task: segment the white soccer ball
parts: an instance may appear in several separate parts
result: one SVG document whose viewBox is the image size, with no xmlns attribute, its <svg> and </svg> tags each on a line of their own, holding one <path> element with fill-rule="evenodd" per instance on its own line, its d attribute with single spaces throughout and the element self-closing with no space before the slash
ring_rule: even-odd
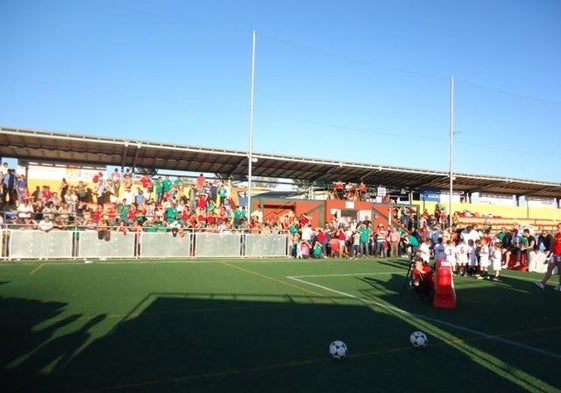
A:
<svg viewBox="0 0 561 393">
<path fill-rule="evenodd" d="M 413 347 L 418 348 L 424 348 L 428 343 L 428 338 L 424 332 L 420 331 L 414 331 L 410 336 L 410 341 Z"/>
<path fill-rule="evenodd" d="M 329 346 L 329 353 L 332 358 L 338 360 L 343 359 L 346 355 L 348 351 L 348 347 L 347 346 L 343 341 L 339 340 L 334 340 Z"/>
</svg>

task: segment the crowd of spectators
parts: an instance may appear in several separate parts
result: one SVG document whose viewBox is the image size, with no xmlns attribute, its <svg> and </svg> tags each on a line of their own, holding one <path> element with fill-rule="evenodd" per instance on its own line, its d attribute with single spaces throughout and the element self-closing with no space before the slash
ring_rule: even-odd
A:
<svg viewBox="0 0 561 393">
<path fill-rule="evenodd" d="M 306 214 L 297 216 L 291 213 L 282 216 L 270 215 L 264 218 L 262 212 L 256 209 L 249 218 L 246 209 L 233 203 L 232 187 L 229 181 L 207 180 L 202 173 L 193 182 L 185 183 L 179 177 L 172 179 L 168 176 L 134 176 L 129 168 L 121 172 L 117 167 L 107 176 L 102 172 L 97 173 L 89 182 L 81 181 L 71 184 L 63 178 L 55 191 L 48 186 L 36 187 L 33 192 L 29 192 L 25 177 L 3 163 L 0 193 L 1 210 L 9 225 L 24 229 L 37 229 L 43 231 L 74 229 L 94 230 L 105 233 L 112 231 L 126 233 L 131 231 L 170 232 L 175 236 L 182 236 L 188 231 L 268 233 L 289 233 L 291 242 L 290 256 L 297 258 L 324 258 L 409 257 L 428 245 L 432 256 L 438 243 L 458 247 L 464 232 L 474 233 L 472 247 L 477 247 L 483 238 L 490 245 L 494 245 L 496 239 L 501 240 L 501 252 L 507 262 L 512 254 L 519 265 L 524 254 L 536 249 L 538 242 L 527 229 L 519 233 L 517 227 L 508 232 L 504 228 L 493 237 L 488 230 L 482 231 L 475 227 L 448 226 L 448 212 L 438 203 L 431 214 L 426 209 L 420 214 L 411 207 L 394 205 L 391 209 L 391 225 L 374 224 L 368 217 L 361 221 L 342 217 L 334 217 L 322 226 L 314 225 Z M 350 183 L 337 182 L 333 189 L 334 197 L 364 199 L 366 191 L 364 182 L 356 187 Z"/>
<path fill-rule="evenodd" d="M 248 218 L 245 207 L 235 206 L 231 195 L 232 189 L 229 181 L 208 181 L 202 173 L 192 183 L 186 183 L 178 177 L 162 176 L 153 177 L 146 175 L 134 177 L 129 168 L 123 172 L 116 168 L 108 177 L 102 172 L 97 173 L 90 182 L 80 181 L 71 185 L 64 177 L 60 182 L 57 191 L 48 186 L 38 187 L 30 193 L 24 175 L 16 176 L 14 169 L 7 169 L 2 177 L 1 209 L 7 224 L 24 229 L 36 229 L 47 231 L 73 228 L 91 230 L 99 229 L 122 232 L 133 231 L 145 231 L 149 232 L 162 231 L 171 232 L 175 235 L 182 235 L 188 230 L 207 231 L 211 232 L 242 231 L 253 233 L 272 233 L 282 231 L 279 222 L 262 222 L 262 216 L 257 213 Z M 3 168 L 8 166 L 4 163 Z"/>
<path fill-rule="evenodd" d="M 447 261 L 452 267 L 455 274 L 465 276 L 488 277 L 488 271 L 494 270 L 493 280 L 500 280 L 500 270 L 506 267 L 521 268 L 527 265 L 532 257 L 530 253 L 547 253 L 552 247 L 551 235 L 547 229 L 543 228 L 536 231 L 516 225 L 510 229 L 503 227 L 493 234 L 490 228 L 481 229 L 476 225 L 460 226 L 442 226 L 434 216 L 425 211 L 418 217 L 414 214 L 415 218 L 410 226 L 402 220 L 396 221 L 388 226 L 382 224 L 374 225 L 368 217 L 361 221 L 335 217 L 324 226 L 313 228 L 310 222 L 293 224 L 289 229 L 292 243 L 290 256 L 297 259 L 345 258 L 349 259 L 399 257 L 410 259 L 414 256 L 420 256 L 425 263 L 440 260 Z"/>
</svg>

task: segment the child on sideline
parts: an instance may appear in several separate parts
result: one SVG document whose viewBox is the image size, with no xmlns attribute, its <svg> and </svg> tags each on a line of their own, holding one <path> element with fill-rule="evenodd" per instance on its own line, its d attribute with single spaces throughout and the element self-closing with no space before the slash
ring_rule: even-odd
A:
<svg viewBox="0 0 561 393">
<path fill-rule="evenodd" d="M 468 242 L 468 257 L 469 263 L 468 272 L 468 276 L 475 276 L 478 271 L 478 267 L 477 248 L 473 239 L 469 239 Z"/>
<path fill-rule="evenodd" d="M 489 257 L 489 252 L 490 252 L 487 239 L 485 237 L 480 240 L 479 258 L 480 274 L 475 277 L 479 279 L 488 278 L 488 268 L 490 264 Z"/>
<path fill-rule="evenodd" d="M 446 262 L 450 267 L 453 272 L 455 271 L 456 267 L 456 254 L 455 247 L 452 241 L 447 239 L 445 249 L 446 258 Z"/>
<path fill-rule="evenodd" d="M 491 250 L 490 257 L 492 265 L 494 272 L 494 277 L 491 279 L 494 281 L 501 281 L 500 278 L 500 274 L 502 267 L 502 250 L 501 252 L 502 242 L 500 241 L 496 241 L 493 248 Z"/>
<path fill-rule="evenodd" d="M 458 274 L 459 272 L 460 276 L 465 276 L 466 272 L 466 268 L 468 263 L 468 247 L 465 243 L 463 239 L 460 238 L 458 241 L 458 245 L 456 247 L 457 260 L 459 265 L 459 269 Z"/>
<path fill-rule="evenodd" d="M 439 237 L 437 242 L 434 246 L 434 250 L 435 266 L 435 270 L 438 270 L 439 267 L 441 262 L 446 260 L 446 246 L 444 245 L 443 238 Z"/>
</svg>

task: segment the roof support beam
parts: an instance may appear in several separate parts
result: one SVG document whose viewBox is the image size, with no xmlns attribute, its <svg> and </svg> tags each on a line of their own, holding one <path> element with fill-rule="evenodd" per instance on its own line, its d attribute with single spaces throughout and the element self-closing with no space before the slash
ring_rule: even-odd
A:
<svg viewBox="0 0 561 393">
<path fill-rule="evenodd" d="M 311 183 L 315 182 L 325 177 L 326 177 L 337 170 L 339 168 L 335 166 L 334 166 L 328 170 L 320 175 L 319 176 L 315 176 L 310 178 Z"/>
<path fill-rule="evenodd" d="M 123 148 L 121 160 L 121 171 L 123 171 L 125 165 L 126 155 L 127 155 L 128 143 L 125 143 Z"/>
<path fill-rule="evenodd" d="M 135 151 L 135 153 L 131 167 L 131 171 L 133 174 L 136 167 L 136 164 L 141 150 L 141 146 L 139 145 L 137 145 L 137 147 Z"/>
<path fill-rule="evenodd" d="M 509 181 L 505 179 L 501 179 L 501 180 L 489 183 L 487 185 L 474 189 L 469 190 L 470 193 L 485 191 L 485 190 L 499 186 L 508 182 Z"/>
</svg>

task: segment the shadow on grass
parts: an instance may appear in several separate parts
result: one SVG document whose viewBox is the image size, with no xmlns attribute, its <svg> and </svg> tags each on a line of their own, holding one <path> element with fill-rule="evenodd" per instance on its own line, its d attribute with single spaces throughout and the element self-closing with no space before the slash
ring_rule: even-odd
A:
<svg viewBox="0 0 561 393">
<path fill-rule="evenodd" d="M 17 298 L 0 298 L 0 360 L 2 379 L 11 380 L 11 384 L 3 384 L 3 389 L 18 391 L 26 390 L 25 387 L 29 381 L 29 377 L 37 374 L 38 370 L 49 364 L 45 362 L 35 362 L 36 370 L 28 370 L 24 364 L 27 358 L 41 352 L 43 346 L 51 340 L 58 330 L 76 321 L 80 316 L 74 315 L 59 320 L 43 328 L 37 328 L 37 326 L 60 316 L 66 306 L 66 303 L 56 302 L 46 302 Z"/>
<path fill-rule="evenodd" d="M 408 337 L 414 326 L 406 320 L 360 305 L 327 304 L 324 297 L 265 294 L 216 294 L 154 293 L 148 295 L 125 316 L 98 315 L 81 323 L 72 316 L 55 323 L 38 339 L 32 328 L 37 322 L 57 316 L 65 305 L 58 303 L 36 304 L 40 318 L 28 316 L 27 341 L 34 341 L 35 349 L 27 359 L 14 369 L 18 384 L 24 377 L 26 382 L 19 391 L 63 392 L 133 392 L 309 392 L 354 391 L 400 392 L 410 390 L 413 378 L 419 391 L 437 391 L 434 378 L 426 378 L 426 368 L 446 358 L 447 367 L 463 370 L 445 379 L 446 391 L 516 392 L 518 387 L 445 345 L 436 345 L 437 339 L 427 350 L 420 352 L 409 348 Z M 344 340 L 350 348 L 349 359 L 339 362 L 331 360 L 327 355 L 328 343 L 335 339 Z M 99 337 L 81 351 L 76 352 L 90 336 L 93 327 L 106 323 L 110 318 L 113 329 Z M 79 324 L 77 329 L 48 341 L 55 330 L 70 323 Z M 399 287 L 404 276 L 395 275 L 391 288 Z M 48 363 L 52 371 L 45 373 L 40 371 Z M 495 288 L 483 288 L 480 292 L 487 292 Z M 378 286 L 374 280 L 363 281 Z M 487 381 L 484 387 L 478 383 L 482 380 Z"/>
</svg>

